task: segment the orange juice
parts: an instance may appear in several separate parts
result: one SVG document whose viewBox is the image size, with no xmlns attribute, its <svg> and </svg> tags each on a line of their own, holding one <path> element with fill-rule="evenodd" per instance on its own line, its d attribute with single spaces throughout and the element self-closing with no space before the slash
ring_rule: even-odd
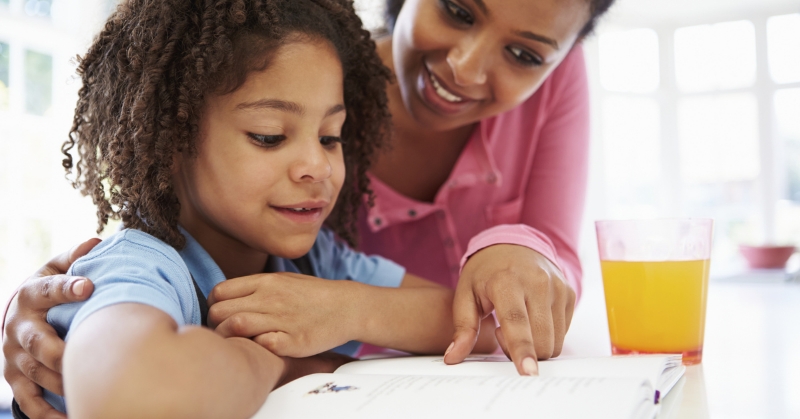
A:
<svg viewBox="0 0 800 419">
<path fill-rule="evenodd" d="M 685 364 L 699 363 L 702 357 L 709 260 L 699 260 L 650 262 L 601 261 L 602 272 L 612 350 L 613 354 L 636 353 L 683 353 Z"/>
</svg>

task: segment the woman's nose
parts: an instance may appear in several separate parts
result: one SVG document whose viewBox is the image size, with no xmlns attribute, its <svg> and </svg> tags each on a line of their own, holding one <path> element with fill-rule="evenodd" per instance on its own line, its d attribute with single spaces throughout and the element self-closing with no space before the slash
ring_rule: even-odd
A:
<svg viewBox="0 0 800 419">
<path fill-rule="evenodd" d="M 481 39 L 472 37 L 466 37 L 449 51 L 446 60 L 453 73 L 455 83 L 460 86 L 467 86 L 484 84 L 487 80 L 486 71 L 485 71 L 489 55 L 485 43 Z"/>
<path fill-rule="evenodd" d="M 328 156 L 318 138 L 304 141 L 304 146 L 297 149 L 294 161 L 290 168 L 290 176 L 294 182 L 319 182 L 328 179 L 332 173 L 332 167 Z"/>
</svg>

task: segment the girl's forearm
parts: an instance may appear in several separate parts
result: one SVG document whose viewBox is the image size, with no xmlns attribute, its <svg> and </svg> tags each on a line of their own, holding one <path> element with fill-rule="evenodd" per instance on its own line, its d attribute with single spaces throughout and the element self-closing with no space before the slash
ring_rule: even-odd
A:
<svg viewBox="0 0 800 419">
<path fill-rule="evenodd" d="M 220 337 L 208 329 L 197 327 L 178 327 L 167 314 L 153 308 L 136 304 L 121 304 L 98 311 L 83 322 L 71 337 L 65 352 L 64 365 L 65 390 L 70 418 L 184 418 L 247 418 L 254 414 L 284 374 L 284 361 L 248 339 Z"/>
<path fill-rule="evenodd" d="M 354 289 L 354 308 L 355 340 L 375 345 L 418 354 L 442 354 L 451 343 L 454 331 L 452 308 L 454 291 L 440 286 L 386 288 L 352 283 Z M 497 346 L 494 336 L 494 323 L 491 317 L 487 317 L 482 324 L 481 332 L 474 350 L 481 353 L 493 352 Z"/>
</svg>

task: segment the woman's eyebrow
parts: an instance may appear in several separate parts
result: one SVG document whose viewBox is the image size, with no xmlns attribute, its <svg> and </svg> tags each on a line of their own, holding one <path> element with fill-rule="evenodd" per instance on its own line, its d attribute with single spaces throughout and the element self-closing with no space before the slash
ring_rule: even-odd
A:
<svg viewBox="0 0 800 419">
<path fill-rule="evenodd" d="M 483 13 L 484 15 L 489 16 L 489 11 L 485 4 L 482 0 L 471 0 Z"/>
<path fill-rule="evenodd" d="M 545 36 L 536 34 L 528 31 L 513 31 L 516 35 L 552 46 L 554 49 L 559 50 L 558 42 L 554 40 Z M 485 16 L 490 16 L 490 12 L 487 7 L 483 0 L 471 0 L 476 6 L 478 8 L 482 11 Z"/>
<path fill-rule="evenodd" d="M 559 50 L 559 46 L 556 40 L 540 35 L 527 31 L 514 31 L 514 34 L 525 38 L 544 43 L 553 47 L 554 49 Z"/>
</svg>

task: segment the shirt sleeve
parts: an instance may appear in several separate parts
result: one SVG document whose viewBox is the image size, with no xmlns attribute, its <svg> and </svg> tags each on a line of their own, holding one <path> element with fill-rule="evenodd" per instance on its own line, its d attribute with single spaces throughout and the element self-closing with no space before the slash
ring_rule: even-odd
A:
<svg viewBox="0 0 800 419">
<path fill-rule="evenodd" d="M 461 261 L 461 268 L 472 254 L 486 247 L 496 244 L 514 244 L 528 247 L 544 255 L 561 270 L 567 283 L 580 298 L 582 273 L 577 250 L 585 198 L 588 168 L 589 138 L 589 103 L 588 86 L 583 53 L 580 45 L 576 45 L 573 50 L 552 75 L 545 122 L 541 129 L 528 183 L 524 190 L 521 224 L 495 226 L 483 231 L 472 238 Z"/>
<path fill-rule="evenodd" d="M 108 240 L 102 243 L 88 255 L 75 262 L 67 274 L 91 278 L 96 288 L 88 301 L 56 306 L 48 311 L 47 319 L 65 340 L 69 338 L 71 331 L 92 314 L 108 306 L 123 303 L 134 303 L 148 305 L 163 311 L 172 317 L 178 325 L 199 323 L 199 308 L 194 307 L 194 290 L 188 270 L 180 264 L 180 257 L 176 251 L 164 243 L 152 238 L 153 243 L 147 243 L 136 237 L 125 238 L 126 233 L 118 233 L 124 236 Z"/>
<path fill-rule="evenodd" d="M 323 228 L 318 235 L 317 239 L 310 253 L 312 263 L 318 276 L 327 279 L 346 279 L 370 285 L 385 287 L 399 287 L 405 274 L 405 268 L 385 258 L 378 256 L 370 256 L 352 249 L 344 243 L 336 239 L 332 231 Z"/>
</svg>

